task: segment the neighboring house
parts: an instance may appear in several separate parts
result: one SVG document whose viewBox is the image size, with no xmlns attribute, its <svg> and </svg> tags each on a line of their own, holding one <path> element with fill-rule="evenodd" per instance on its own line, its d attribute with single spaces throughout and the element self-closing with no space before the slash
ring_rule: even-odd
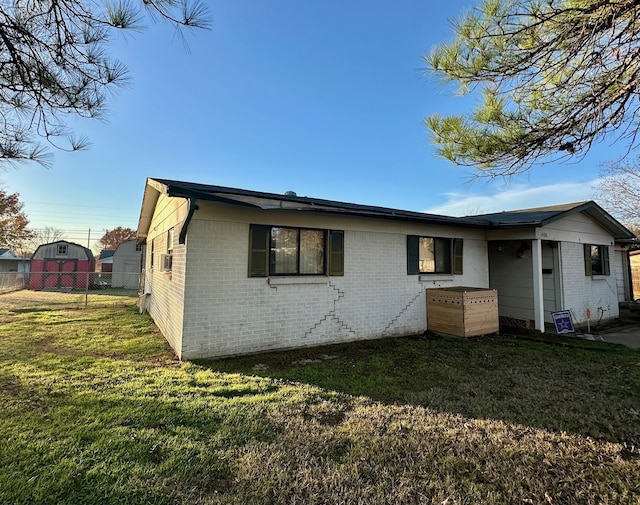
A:
<svg viewBox="0 0 640 505">
<path fill-rule="evenodd" d="M 36 249 L 31 261 L 30 290 L 60 290 L 85 289 L 92 284 L 95 268 L 95 259 L 90 249 L 68 241 L 62 240 L 42 245 Z"/>
<path fill-rule="evenodd" d="M 602 308 L 604 319 L 618 316 L 618 301 L 630 296 L 625 244 L 633 235 L 593 202 L 544 209 L 459 218 L 295 196 L 291 191 L 283 195 L 160 179 L 147 179 L 138 228 L 138 238 L 147 242 L 145 290 L 141 301 L 180 358 L 214 357 L 425 332 L 427 328 L 425 289 L 458 286 L 498 289 L 500 316 L 544 331 L 554 309 L 571 309 L 577 323 L 586 322 L 585 309 L 590 308 L 594 320 Z"/>
<path fill-rule="evenodd" d="M 0 248 L 0 292 L 12 291 L 24 288 L 27 280 L 30 264 L 30 258 L 21 257 L 15 254 L 12 250 L 5 248 Z"/>
<path fill-rule="evenodd" d="M 5 248 L 0 248 L 0 273 L 2 272 L 29 273 L 30 258 L 27 258 L 16 255 L 11 249 Z"/>
<path fill-rule="evenodd" d="M 113 257 L 116 250 L 102 250 L 96 259 L 96 272 L 107 273 L 111 273 L 113 270 Z"/>
<path fill-rule="evenodd" d="M 143 267 L 143 252 L 144 246 L 138 244 L 136 240 L 132 239 L 121 243 L 116 250 L 113 256 L 113 263 L 112 286 L 115 288 L 138 289 L 140 281 L 140 273 Z"/>
</svg>

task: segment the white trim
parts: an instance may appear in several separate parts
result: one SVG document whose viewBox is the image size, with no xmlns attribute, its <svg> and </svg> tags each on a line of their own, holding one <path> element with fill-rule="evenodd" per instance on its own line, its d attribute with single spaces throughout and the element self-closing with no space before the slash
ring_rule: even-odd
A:
<svg viewBox="0 0 640 505">
<path fill-rule="evenodd" d="M 276 286 L 281 285 L 293 285 L 316 284 L 328 284 L 329 280 L 327 276 L 313 276 L 309 277 L 305 276 L 287 277 L 272 277 L 274 276 L 268 278 L 268 284 Z"/>
<path fill-rule="evenodd" d="M 419 274 L 419 282 L 444 281 L 454 281 L 454 274 Z"/>
<path fill-rule="evenodd" d="M 545 332 L 544 311 L 544 290 L 542 272 L 542 240 L 538 239 L 534 239 L 532 242 L 532 264 L 533 286 L 533 297 L 534 315 L 535 329 L 543 333 Z"/>
</svg>

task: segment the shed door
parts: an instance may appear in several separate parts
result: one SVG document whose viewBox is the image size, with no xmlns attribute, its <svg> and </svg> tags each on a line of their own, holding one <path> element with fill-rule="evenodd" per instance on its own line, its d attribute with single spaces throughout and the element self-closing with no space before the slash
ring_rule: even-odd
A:
<svg viewBox="0 0 640 505">
<path fill-rule="evenodd" d="M 77 259 L 67 259 L 63 260 L 53 259 L 46 259 L 44 262 L 43 285 L 43 289 L 71 289 L 74 287 L 74 283 L 77 267 Z"/>
</svg>

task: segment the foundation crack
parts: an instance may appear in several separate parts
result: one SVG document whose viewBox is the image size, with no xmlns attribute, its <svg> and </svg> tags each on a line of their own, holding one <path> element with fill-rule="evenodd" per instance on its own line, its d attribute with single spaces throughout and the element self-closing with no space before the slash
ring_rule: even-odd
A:
<svg viewBox="0 0 640 505">
<path fill-rule="evenodd" d="M 399 319 L 416 301 L 425 292 L 422 290 L 416 294 L 404 307 L 389 323 L 385 328 L 383 332 L 384 333 L 388 331 Z"/>
<path fill-rule="evenodd" d="M 345 297 L 345 293 L 329 281 L 329 285 L 336 293 L 333 300 L 333 309 L 326 314 L 305 332 L 303 338 L 305 338 L 312 334 L 314 330 L 320 326 L 324 322 L 331 319 L 337 322 L 339 326 L 353 335 L 357 332 L 336 315 L 337 305 L 338 302 Z"/>
</svg>

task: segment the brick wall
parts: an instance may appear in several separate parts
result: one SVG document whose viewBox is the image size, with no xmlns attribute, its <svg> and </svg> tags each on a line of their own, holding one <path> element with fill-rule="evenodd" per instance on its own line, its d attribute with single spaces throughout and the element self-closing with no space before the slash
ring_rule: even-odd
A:
<svg viewBox="0 0 640 505">
<path fill-rule="evenodd" d="M 147 305 L 147 309 L 152 318 L 176 353 L 180 356 L 182 347 L 184 291 L 186 249 L 186 245 L 179 245 L 178 240 L 180 225 L 186 216 L 187 208 L 186 200 L 168 197 L 160 195 L 151 223 L 147 240 L 147 252 L 145 266 L 145 281 L 151 294 Z M 173 255 L 172 267 L 171 271 L 162 271 L 160 260 L 162 254 L 166 254 L 168 249 L 167 238 L 169 228 L 174 228 Z M 155 266 L 151 267 L 152 255 Z"/>
<path fill-rule="evenodd" d="M 407 275 L 406 258 L 406 233 L 394 232 L 388 224 L 379 224 L 380 232 L 372 222 L 358 230 L 358 219 L 323 227 L 345 230 L 345 275 L 341 277 L 295 277 L 249 278 L 247 273 L 249 224 L 259 218 L 256 214 L 253 219 L 224 221 L 194 218 L 189 227 L 183 331 L 181 357 L 192 358 L 230 355 L 268 350 L 310 346 L 352 340 L 417 333 L 426 330 L 426 288 L 459 285 L 486 287 L 488 283 L 486 249 L 482 232 L 473 232 L 477 237 L 464 239 L 464 276 L 423 276 Z M 436 236 L 455 236 L 469 231 L 439 229 Z M 315 222 L 306 225 L 319 226 L 326 223 Z"/>
<path fill-rule="evenodd" d="M 591 312 L 591 323 L 597 322 L 602 314 L 603 320 L 618 317 L 619 313 L 618 304 L 618 297 L 615 270 L 618 266 L 614 258 L 613 247 L 610 247 L 611 275 L 605 276 L 585 276 L 583 244 L 566 242 L 561 244 L 562 275 L 564 290 L 564 304 L 566 309 L 571 310 L 579 324 L 586 324 L 586 312 L 588 307 Z M 604 314 L 598 310 L 604 310 Z"/>
</svg>

